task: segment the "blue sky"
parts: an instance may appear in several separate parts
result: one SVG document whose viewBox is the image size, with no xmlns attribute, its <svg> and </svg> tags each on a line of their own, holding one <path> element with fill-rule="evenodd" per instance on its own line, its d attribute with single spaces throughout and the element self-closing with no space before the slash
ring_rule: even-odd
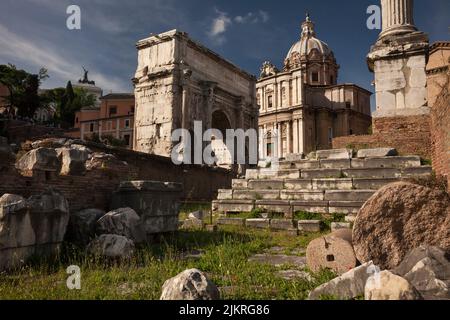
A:
<svg viewBox="0 0 450 320">
<path fill-rule="evenodd" d="M 367 69 L 365 57 L 380 31 L 367 29 L 366 24 L 367 17 L 366 10 L 370 4 L 379 4 L 379 0 L 332 0 L 310 1 L 303 0 L 291 1 L 248 0 L 244 1 L 230 0 L 81 0 L 0 0 L 0 64 L 12 63 L 31 72 L 37 72 L 40 67 L 47 67 L 50 77 L 42 87 L 64 86 L 68 80 L 77 81 L 82 75 L 81 65 L 90 70 L 90 78 L 103 88 L 105 92 L 132 92 L 131 82 L 136 66 L 136 55 L 135 42 L 154 33 L 159 33 L 176 28 L 189 33 L 192 37 L 252 74 L 258 75 L 262 61 L 269 60 L 280 67 L 290 47 L 299 38 L 300 26 L 307 10 L 316 24 L 317 37 L 329 44 L 341 66 L 339 82 L 352 82 L 370 90 L 373 76 Z M 415 0 L 415 24 L 430 35 L 431 41 L 450 39 L 450 0 Z M 66 9 L 71 4 L 80 5 L 82 30 L 71 31 L 66 28 Z"/>
</svg>

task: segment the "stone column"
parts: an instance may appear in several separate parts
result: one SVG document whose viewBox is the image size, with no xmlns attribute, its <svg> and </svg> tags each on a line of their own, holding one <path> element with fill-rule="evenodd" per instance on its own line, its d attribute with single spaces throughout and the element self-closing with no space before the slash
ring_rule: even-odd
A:
<svg viewBox="0 0 450 320">
<path fill-rule="evenodd" d="M 298 119 L 294 119 L 293 122 L 293 153 L 295 154 L 299 153 L 298 135 Z"/>
<path fill-rule="evenodd" d="M 292 153 L 291 144 L 292 146 L 291 139 L 291 121 L 288 121 L 287 124 L 287 132 L 286 130 L 287 138 L 287 154 L 291 154 Z"/>
<path fill-rule="evenodd" d="M 261 138 L 262 139 L 263 149 L 262 148 L 263 152 L 264 159 L 267 158 L 267 146 L 265 140 L 265 139 L 267 132 L 268 129 L 267 124 L 264 124 L 263 127 L 263 134 Z"/>
<path fill-rule="evenodd" d="M 277 157 L 280 158 L 283 156 L 282 147 L 282 132 L 281 127 L 282 129 L 282 123 L 278 123 L 276 124 L 277 130 Z"/>
<path fill-rule="evenodd" d="M 120 139 L 120 119 L 117 119 L 116 122 L 116 138 L 119 139 Z"/>
<path fill-rule="evenodd" d="M 379 38 L 390 35 L 405 33 L 416 31 L 418 29 L 414 26 L 413 9 L 413 0 L 381 0 L 382 12 L 382 31 Z"/>
<path fill-rule="evenodd" d="M 299 152 L 297 153 L 305 153 L 305 145 L 304 143 L 305 139 L 304 120 L 303 118 L 299 119 L 298 119 L 299 143 Z"/>
</svg>

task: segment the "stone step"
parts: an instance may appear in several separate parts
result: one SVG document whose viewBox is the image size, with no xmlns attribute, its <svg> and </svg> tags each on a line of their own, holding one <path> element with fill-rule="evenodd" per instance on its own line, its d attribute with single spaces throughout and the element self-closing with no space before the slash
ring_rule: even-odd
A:
<svg viewBox="0 0 450 320">
<path fill-rule="evenodd" d="M 254 201 L 255 200 L 215 200 L 217 201 L 213 201 L 212 206 L 213 211 L 222 212 L 238 212 L 236 213 L 245 212 L 250 212 L 255 208 Z"/>
<path fill-rule="evenodd" d="M 364 202 L 368 200 L 376 191 L 374 190 L 326 190 L 324 196 L 324 200 L 329 201 L 360 201 Z"/>
<path fill-rule="evenodd" d="M 360 208 L 364 205 L 365 201 L 329 201 L 328 208 L 328 213 L 332 214 L 336 213 L 340 213 L 348 215 L 357 214 Z"/>
<path fill-rule="evenodd" d="M 342 178 L 344 177 L 341 169 L 326 169 L 320 168 L 322 169 L 309 169 L 301 170 L 301 178 L 303 179 L 330 178 Z"/>
<path fill-rule="evenodd" d="M 352 181 L 353 189 L 364 189 L 377 190 L 386 185 L 397 181 L 398 181 L 402 180 L 398 178 L 353 178 Z"/>
<path fill-rule="evenodd" d="M 289 216 L 291 213 L 291 208 L 290 201 L 286 200 L 256 200 L 255 203 L 255 208 L 265 210 L 268 212 L 275 213 L 282 213 L 286 215 L 284 216 Z"/>
<path fill-rule="evenodd" d="M 281 200 L 293 200 L 310 201 L 308 200 L 316 201 L 320 201 L 324 200 L 324 191 L 320 190 L 283 190 L 280 192 L 280 196 Z"/>
<path fill-rule="evenodd" d="M 233 190 L 233 199 L 240 200 L 280 200 L 280 190 Z"/>
<path fill-rule="evenodd" d="M 431 166 L 421 166 L 419 167 L 395 168 L 372 168 L 370 169 L 366 168 L 362 168 L 342 169 L 342 173 L 344 177 L 351 178 L 394 178 L 413 177 L 417 177 L 429 175 L 433 172 Z"/>
<path fill-rule="evenodd" d="M 397 156 L 393 157 L 374 157 L 362 159 L 351 159 L 351 167 L 354 168 L 400 168 L 417 167 L 421 167 L 421 162 L 420 157 L 416 156 Z"/>
<path fill-rule="evenodd" d="M 371 197 L 375 192 L 375 190 L 224 190 L 224 192 L 218 194 L 224 194 L 227 196 L 220 196 L 218 200 L 288 200 L 311 201 L 365 201 Z M 230 197 L 228 191 L 232 192 Z"/>
<path fill-rule="evenodd" d="M 282 180 L 270 180 L 266 179 L 268 180 L 249 180 L 248 183 L 248 189 L 253 190 L 280 190 L 284 188 L 284 181 Z"/>
<path fill-rule="evenodd" d="M 360 158 L 346 159 L 332 159 L 310 160 L 282 161 L 279 163 L 280 169 L 286 170 L 293 169 L 339 169 L 362 168 L 370 169 L 371 168 L 398 168 L 421 167 L 421 161 L 419 156 L 396 156 L 394 157 L 377 157 L 358 159 Z"/>
<path fill-rule="evenodd" d="M 322 190 L 376 190 L 388 184 L 408 178 L 407 174 L 404 178 L 330 178 L 308 179 L 296 179 L 274 180 L 241 180 L 246 183 L 233 183 L 233 190 L 238 191 L 266 191 L 277 190 L 302 191 L 309 190 L 313 191 Z M 231 199 L 232 195 L 230 190 L 219 190 L 218 197 L 221 200 Z M 410 175 L 411 177 L 416 176 L 427 175 L 430 173 L 428 168 L 415 171 Z M 360 171 L 351 171 L 350 175 L 360 175 Z M 236 192 L 233 194 L 241 194 Z"/>
<path fill-rule="evenodd" d="M 304 200 L 306 201 L 296 200 L 215 200 L 212 206 L 215 212 L 235 213 L 250 212 L 256 208 L 262 209 L 269 213 L 283 213 L 287 217 L 291 217 L 293 213 L 300 211 L 315 213 L 339 213 L 351 215 L 355 215 L 365 202 L 363 201 L 328 201 L 324 200 L 320 201 Z"/>
</svg>

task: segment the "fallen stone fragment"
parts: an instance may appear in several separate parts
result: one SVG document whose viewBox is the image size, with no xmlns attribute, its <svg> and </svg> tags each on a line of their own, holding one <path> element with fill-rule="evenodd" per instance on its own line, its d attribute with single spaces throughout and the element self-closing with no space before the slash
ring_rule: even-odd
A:
<svg viewBox="0 0 450 320">
<path fill-rule="evenodd" d="M 375 274 L 368 278 L 365 287 L 365 300 L 422 300 L 420 293 L 405 279 L 386 270 L 378 274 Z"/>
<path fill-rule="evenodd" d="M 135 248 L 133 241 L 123 236 L 109 234 L 105 234 L 100 236 L 95 239 L 88 245 L 87 250 L 89 253 L 99 257 L 101 257 L 127 259 L 131 258 L 134 252 Z"/>
<path fill-rule="evenodd" d="M 353 228 L 353 242 L 356 255 L 360 262 L 372 260 L 383 269 L 392 269 L 398 266 L 410 251 L 422 245 L 438 246 L 448 253 L 450 252 L 450 196 L 443 191 L 405 182 L 396 182 L 383 187 L 372 196 L 364 205 L 359 212 Z"/>
<path fill-rule="evenodd" d="M 121 235 L 133 240 L 134 242 L 139 243 L 145 240 L 145 236 L 141 228 L 141 220 L 139 216 L 133 209 L 129 208 L 121 208 L 108 212 L 97 221 L 97 229 L 96 227 L 97 234 L 112 234 Z"/>
<path fill-rule="evenodd" d="M 166 281 L 165 282 L 162 288 L 162 292 L 160 300 L 216 300 L 220 299 L 220 294 L 216 285 L 209 280 L 204 273 L 196 269 L 189 269 Z"/>
<path fill-rule="evenodd" d="M 307 248 L 306 255 L 308 267 L 314 272 L 318 272 L 322 269 L 330 269 L 339 274 L 343 274 L 357 266 L 357 260 L 355 256 L 351 242 L 345 240 L 331 235 L 318 238 L 310 242 Z"/>
<path fill-rule="evenodd" d="M 391 271 L 395 274 L 402 276 L 412 284 L 421 294 L 426 299 L 450 299 L 450 264 L 445 251 L 437 247 L 429 246 L 421 246 L 408 253 L 407 255 L 399 266 Z"/>
<path fill-rule="evenodd" d="M 371 262 L 369 262 L 364 264 L 351 270 L 344 274 L 322 285 L 310 292 L 308 300 L 319 300 L 325 297 L 333 297 L 344 300 L 353 299 L 364 295 L 365 284 L 368 278 L 374 273 L 380 269 Z"/>
</svg>

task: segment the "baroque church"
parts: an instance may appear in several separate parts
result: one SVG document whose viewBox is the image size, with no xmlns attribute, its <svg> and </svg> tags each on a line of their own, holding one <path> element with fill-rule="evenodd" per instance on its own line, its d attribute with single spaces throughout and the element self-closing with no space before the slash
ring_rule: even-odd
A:
<svg viewBox="0 0 450 320">
<path fill-rule="evenodd" d="M 370 97 L 372 93 L 354 84 L 348 83 L 338 84 L 338 74 L 339 68 L 333 52 L 326 43 L 316 38 L 315 25 L 307 14 L 306 20 L 302 25 L 300 40 L 293 44 L 285 59 L 283 69 L 279 70 L 271 63 L 267 61 L 263 63 L 260 76 L 256 86 L 257 102 L 260 108 L 259 119 L 260 154 L 262 158 L 278 157 L 282 158 L 289 154 L 307 154 L 312 151 L 331 148 L 332 139 L 339 136 L 367 134 L 371 125 L 371 118 Z"/>
</svg>

